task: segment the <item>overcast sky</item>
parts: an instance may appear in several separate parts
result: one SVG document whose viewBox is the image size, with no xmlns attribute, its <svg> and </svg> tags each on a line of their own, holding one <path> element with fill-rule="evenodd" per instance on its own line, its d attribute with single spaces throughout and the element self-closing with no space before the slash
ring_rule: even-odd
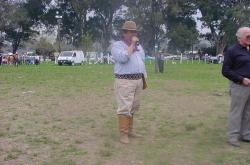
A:
<svg viewBox="0 0 250 165">
<path fill-rule="evenodd" d="M 196 21 L 197 25 L 196 25 L 198 30 L 203 34 L 210 32 L 210 30 L 208 28 L 204 27 L 202 27 L 202 22 L 198 20 L 198 19 L 202 17 L 202 16 L 199 10 L 198 10 L 196 15 L 194 15 L 194 17 Z"/>
</svg>

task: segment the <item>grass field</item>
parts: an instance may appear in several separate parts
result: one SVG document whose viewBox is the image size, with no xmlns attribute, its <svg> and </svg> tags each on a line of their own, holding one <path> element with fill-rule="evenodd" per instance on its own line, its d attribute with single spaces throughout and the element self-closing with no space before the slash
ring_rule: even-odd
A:
<svg viewBox="0 0 250 165">
<path fill-rule="evenodd" d="M 118 143 L 119 134 L 117 128 L 116 106 L 113 94 L 113 65 L 108 65 L 58 66 L 53 64 L 44 64 L 37 66 L 0 66 L 0 165 L 7 165 L 169 165 L 215 165 L 219 164 L 226 165 L 250 165 L 250 144 L 245 143 L 239 148 L 233 148 L 226 143 L 227 118 L 229 106 L 228 81 L 221 76 L 221 65 L 211 64 L 167 64 L 165 74 L 155 74 L 153 65 L 147 64 L 148 76 L 148 84 L 149 88 L 145 90 L 140 111 L 136 116 L 136 129 L 145 137 L 138 139 L 133 139 L 128 146 Z"/>
</svg>

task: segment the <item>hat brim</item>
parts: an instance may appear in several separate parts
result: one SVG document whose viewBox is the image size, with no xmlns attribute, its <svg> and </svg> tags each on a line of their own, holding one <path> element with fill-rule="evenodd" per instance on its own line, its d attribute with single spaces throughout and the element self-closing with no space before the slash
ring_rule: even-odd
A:
<svg viewBox="0 0 250 165">
<path fill-rule="evenodd" d="M 137 29 L 133 29 L 121 28 L 121 30 L 134 31 L 139 32 L 139 30 Z"/>
</svg>

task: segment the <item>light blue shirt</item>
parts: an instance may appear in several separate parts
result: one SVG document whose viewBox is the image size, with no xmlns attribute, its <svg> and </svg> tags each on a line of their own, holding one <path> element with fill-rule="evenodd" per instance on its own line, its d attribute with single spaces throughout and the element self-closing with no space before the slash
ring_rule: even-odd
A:
<svg viewBox="0 0 250 165">
<path fill-rule="evenodd" d="M 138 51 L 133 52 L 131 55 L 128 55 L 128 46 L 125 42 L 121 41 L 117 41 L 112 44 L 111 53 L 115 62 L 114 71 L 115 74 L 132 74 L 143 73 L 145 78 L 147 78 L 147 75 L 144 60 L 145 62 L 145 54 L 143 49 L 141 45 L 138 46 Z"/>
</svg>

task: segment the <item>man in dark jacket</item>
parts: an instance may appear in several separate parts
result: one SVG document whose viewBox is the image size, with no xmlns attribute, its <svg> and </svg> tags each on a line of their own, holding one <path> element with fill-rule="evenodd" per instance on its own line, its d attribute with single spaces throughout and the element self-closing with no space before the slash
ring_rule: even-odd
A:
<svg viewBox="0 0 250 165">
<path fill-rule="evenodd" d="M 240 146 L 239 139 L 246 142 L 250 142 L 250 53 L 249 49 L 250 41 L 250 27 L 243 27 L 239 28 L 236 34 L 238 41 L 238 43 L 228 49 L 225 53 L 225 59 L 223 64 L 222 73 L 224 76 L 230 80 L 230 84 L 231 106 L 229 116 L 228 140 L 231 145 L 238 147 Z"/>
</svg>

